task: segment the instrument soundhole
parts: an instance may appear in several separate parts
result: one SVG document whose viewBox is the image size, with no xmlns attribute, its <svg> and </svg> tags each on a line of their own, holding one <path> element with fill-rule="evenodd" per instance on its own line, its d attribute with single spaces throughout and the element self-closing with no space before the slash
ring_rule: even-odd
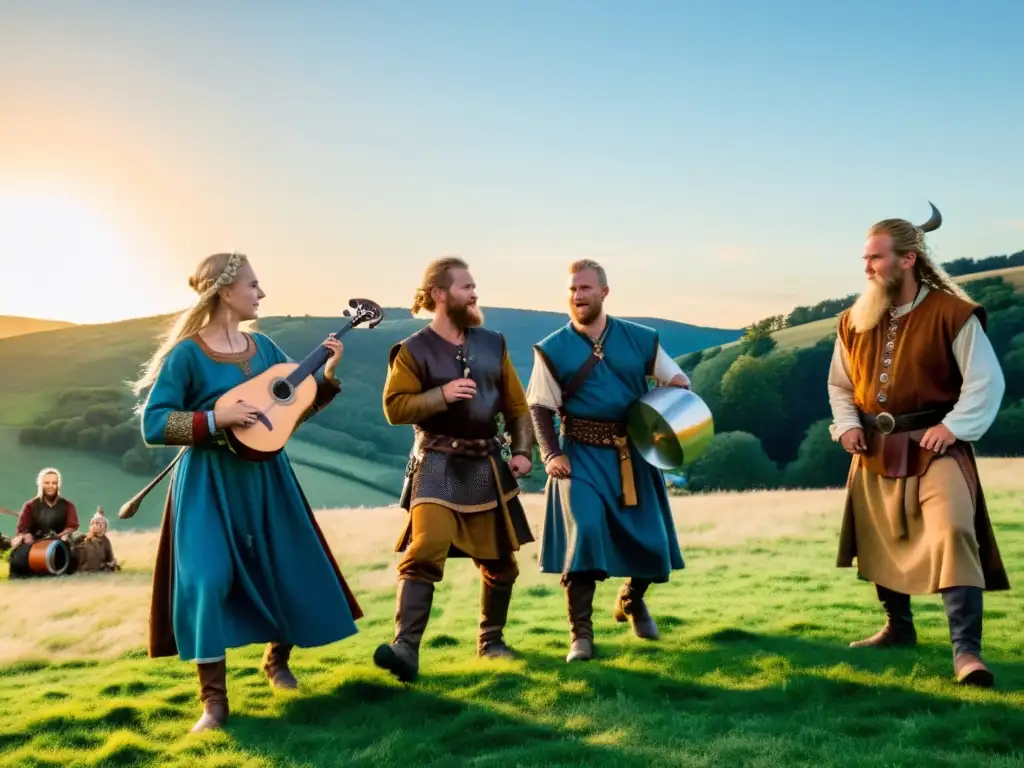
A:
<svg viewBox="0 0 1024 768">
<path fill-rule="evenodd" d="M 293 397 L 294 390 L 290 383 L 284 378 L 275 381 L 271 386 L 271 392 L 275 399 L 280 402 L 289 400 Z"/>
</svg>

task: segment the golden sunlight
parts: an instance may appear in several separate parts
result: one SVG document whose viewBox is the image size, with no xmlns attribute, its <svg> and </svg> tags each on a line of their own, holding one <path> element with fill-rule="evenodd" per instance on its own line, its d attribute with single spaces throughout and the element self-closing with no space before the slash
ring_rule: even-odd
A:
<svg viewBox="0 0 1024 768">
<path fill-rule="evenodd" d="M 86 203 L 59 193 L 0 193 L 0 314 L 88 323 L 106 322 L 173 311 L 189 302 L 187 285 L 178 290 L 161 283 L 163 261 L 140 234 Z"/>
</svg>

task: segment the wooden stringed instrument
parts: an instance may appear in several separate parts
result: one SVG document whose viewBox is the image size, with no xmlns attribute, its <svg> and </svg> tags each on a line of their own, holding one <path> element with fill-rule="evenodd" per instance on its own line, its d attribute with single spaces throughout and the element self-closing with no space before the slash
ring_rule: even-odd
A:
<svg viewBox="0 0 1024 768">
<path fill-rule="evenodd" d="M 217 400 L 217 407 L 245 401 L 259 410 L 256 422 L 247 427 L 236 426 L 222 429 L 230 450 L 241 458 L 251 461 L 264 461 L 280 453 L 301 422 L 303 415 L 313 405 L 318 386 L 313 375 L 322 368 L 330 357 L 330 350 L 322 343 L 299 363 L 280 363 L 228 391 Z M 350 299 L 349 304 L 353 311 L 345 310 L 343 314 L 350 319 L 334 335 L 339 339 L 353 328 L 366 323 L 368 330 L 376 327 L 384 317 L 383 309 L 375 302 L 365 299 Z"/>
</svg>

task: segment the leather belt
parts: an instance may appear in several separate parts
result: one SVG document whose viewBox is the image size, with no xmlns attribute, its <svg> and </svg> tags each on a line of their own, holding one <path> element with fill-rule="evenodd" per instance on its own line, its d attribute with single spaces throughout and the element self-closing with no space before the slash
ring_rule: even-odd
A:
<svg viewBox="0 0 1024 768">
<path fill-rule="evenodd" d="M 940 423 L 949 412 L 951 409 L 932 409 L 896 415 L 885 412 L 873 414 L 860 411 L 860 417 L 865 427 L 876 430 L 884 435 L 927 429 Z"/>
<path fill-rule="evenodd" d="M 627 432 L 625 423 L 585 419 L 565 415 L 561 417 L 560 431 L 566 438 L 582 444 L 615 448 L 619 455 L 620 471 L 624 506 L 637 506 L 637 500 L 635 482 Z"/>
<path fill-rule="evenodd" d="M 502 443 L 497 437 L 483 438 L 465 438 L 426 432 L 426 431 L 416 427 L 416 448 L 421 451 L 430 450 L 470 457 L 484 458 L 501 452 Z"/>
</svg>

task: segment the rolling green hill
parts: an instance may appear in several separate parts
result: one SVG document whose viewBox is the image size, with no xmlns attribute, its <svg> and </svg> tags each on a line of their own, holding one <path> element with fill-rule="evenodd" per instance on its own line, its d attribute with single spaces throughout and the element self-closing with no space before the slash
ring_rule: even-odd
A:
<svg viewBox="0 0 1024 768">
<path fill-rule="evenodd" d="M 87 473 L 109 495 L 101 497 L 85 488 L 81 501 L 92 508 L 101 503 L 111 514 L 174 455 L 174 449 L 149 449 L 143 445 L 126 380 L 133 378 L 172 317 L 158 316 L 105 324 L 85 325 L 0 340 L 0 370 L 4 370 L 4 386 L 0 395 L 0 427 L 8 427 L 0 444 L 0 465 L 6 466 L 0 478 L 0 504 L 11 506 L 30 495 L 37 470 L 52 463 L 66 472 L 70 489 L 74 476 Z M 383 322 L 374 330 L 356 329 L 345 337 L 346 354 L 339 370 L 345 389 L 334 405 L 300 428 L 288 452 L 303 473 L 319 486 L 310 498 L 312 503 L 335 506 L 389 503 L 397 499 L 412 435 L 411 428 L 388 426 L 380 404 L 390 346 L 424 326 L 426 320 L 411 318 L 407 309 L 388 308 Z M 567 321 L 561 313 L 486 308 L 487 326 L 505 333 L 512 359 L 525 384 L 532 369 L 532 344 Z M 270 317 L 258 323 L 292 358 L 300 359 L 343 323 L 343 318 Z M 673 354 L 735 339 L 742 331 L 699 327 L 651 318 L 636 318 L 660 330 L 663 346 Z M 141 515 L 140 520 L 152 525 L 153 517 Z"/>
<path fill-rule="evenodd" d="M 89 388 L 115 387 L 136 374 L 142 361 L 152 352 L 155 339 L 171 319 L 165 315 L 112 323 L 78 326 L 27 336 L 0 339 L 0 369 L 5 372 L 4 388 L 0 396 L 0 425 L 26 426 L 53 406 L 55 394 L 74 387 Z M 426 321 L 409 317 L 408 309 L 388 308 L 383 322 L 374 330 L 357 329 L 346 337 L 346 354 L 342 372 L 348 388 L 368 384 L 376 389 L 378 400 L 386 369 L 387 351 L 391 345 L 423 326 Z M 562 313 L 498 308 L 485 309 L 488 327 L 505 333 L 514 363 L 525 382 L 532 366 L 531 345 L 567 321 Z M 299 359 L 342 323 L 340 318 L 274 317 L 260 320 L 260 329 L 272 336 L 287 353 Z M 634 318 L 660 330 L 663 346 L 674 355 L 736 340 L 743 333 L 737 329 L 706 328 L 651 318 Z M 379 413 L 379 401 L 372 404 Z"/>
<path fill-rule="evenodd" d="M 780 329 L 770 334 L 776 343 L 775 349 L 782 350 L 800 349 L 810 347 L 834 332 L 838 321 L 838 314 L 832 317 Z M 981 280 L 999 278 L 1019 292 L 1024 292 L 1024 267 L 1018 266 L 975 273 L 952 277 L 955 282 L 962 285 Z M 739 344 L 741 340 L 737 339 L 722 345 L 724 349 Z"/>
<path fill-rule="evenodd" d="M 850 458 L 829 434 L 831 416 L 826 381 L 834 345 L 836 318 L 819 319 L 768 332 L 779 320 L 778 316 L 752 326 L 741 341 L 681 356 L 678 363 L 690 374 L 693 390 L 703 398 L 715 415 L 716 436 L 707 452 L 690 468 L 687 479 L 690 490 L 818 487 L 844 484 Z M 1018 267 L 967 274 L 955 278 L 988 313 L 987 334 L 1001 365 L 1007 387 L 997 417 L 987 433 L 973 445 L 980 456 L 1019 456 L 1024 450 L 1019 436 L 1024 429 L 1024 267 Z M 825 301 L 815 307 L 797 308 L 810 317 L 826 308 L 831 312 L 841 301 Z"/>
<path fill-rule="evenodd" d="M 64 479 L 64 494 L 75 503 L 84 525 L 100 505 L 118 530 L 146 529 L 159 525 L 168 480 L 161 482 L 144 501 L 135 517 L 125 521 L 115 520 L 119 508 L 147 484 L 150 478 L 126 472 L 114 459 L 86 451 L 70 449 L 19 445 L 15 428 L 0 428 L 0 505 L 17 512 L 25 500 L 35 495 L 35 479 L 39 470 L 47 466 L 57 466 Z M 385 506 L 395 502 L 398 496 L 390 490 L 401 483 L 401 472 L 381 464 L 351 457 L 303 441 L 293 441 L 286 450 L 313 509 L 345 507 Z M 10 535 L 14 532 L 15 518 L 0 515 L 0 532 Z"/>
<path fill-rule="evenodd" d="M 73 327 L 73 323 L 61 321 L 50 320 L 4 315 L 0 315 L 0 339 L 27 334 L 64 328 Z"/>
</svg>

